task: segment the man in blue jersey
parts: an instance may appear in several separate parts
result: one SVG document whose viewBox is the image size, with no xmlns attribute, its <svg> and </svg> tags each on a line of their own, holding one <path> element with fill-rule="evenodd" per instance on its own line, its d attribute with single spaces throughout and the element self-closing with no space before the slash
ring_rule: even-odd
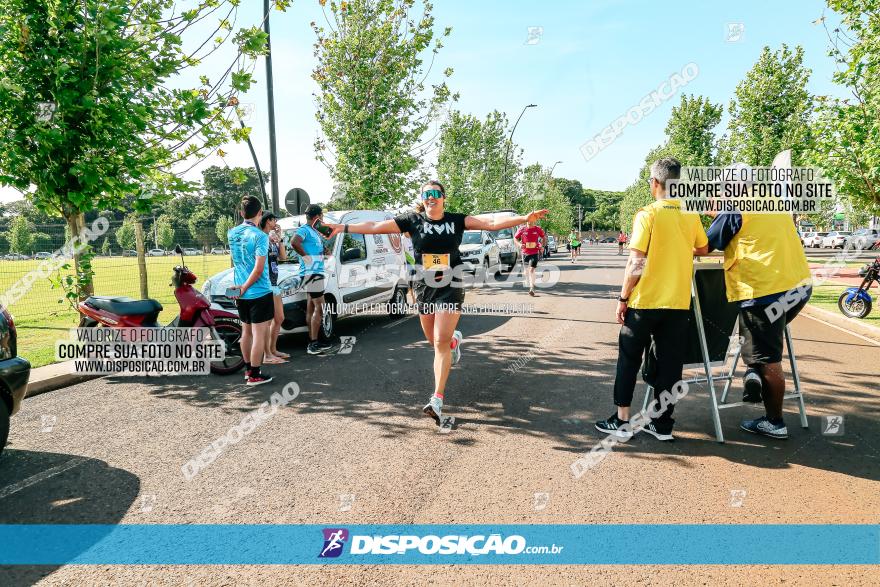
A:
<svg viewBox="0 0 880 587">
<path fill-rule="evenodd" d="M 235 299 L 242 325 L 241 349 L 245 364 L 246 385 L 253 386 L 270 382 L 273 378 L 261 373 L 264 350 L 269 333 L 269 328 L 274 315 L 274 301 L 269 279 L 267 259 L 269 243 L 268 235 L 258 228 L 262 213 L 260 201 L 254 196 L 245 196 L 241 202 L 242 224 L 234 227 L 228 231 L 228 240 L 234 267 L 234 283 L 232 295 Z"/>
</svg>

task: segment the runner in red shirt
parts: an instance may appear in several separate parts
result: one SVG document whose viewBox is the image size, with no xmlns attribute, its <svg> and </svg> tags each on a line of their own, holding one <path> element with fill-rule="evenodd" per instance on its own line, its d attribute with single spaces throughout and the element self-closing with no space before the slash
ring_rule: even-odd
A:
<svg viewBox="0 0 880 587">
<path fill-rule="evenodd" d="M 535 289 L 534 289 L 536 269 L 546 236 L 544 231 L 534 222 L 530 222 L 526 225 L 518 230 L 514 237 L 515 241 L 520 245 L 522 250 L 525 281 L 529 287 L 529 295 L 535 296 Z"/>
</svg>

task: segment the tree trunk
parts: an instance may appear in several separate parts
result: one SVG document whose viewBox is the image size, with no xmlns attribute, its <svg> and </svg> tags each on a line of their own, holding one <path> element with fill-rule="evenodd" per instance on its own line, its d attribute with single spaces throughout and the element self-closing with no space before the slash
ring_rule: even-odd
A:
<svg viewBox="0 0 880 587">
<path fill-rule="evenodd" d="M 65 218 L 67 223 L 71 240 L 75 237 L 79 237 L 76 242 L 78 245 L 91 243 L 85 243 L 80 240 L 85 225 L 84 214 L 80 212 L 70 212 L 65 214 Z M 94 293 L 94 286 L 91 279 L 77 290 L 79 301 L 83 301 Z M 81 255 L 79 246 L 73 246 L 74 274 L 78 279 L 80 273 L 80 261 Z"/>
<path fill-rule="evenodd" d="M 141 299 L 148 299 L 149 295 L 148 288 L 146 263 L 145 258 L 144 229 L 141 219 L 137 219 L 135 223 L 136 244 L 138 263 L 140 287 L 140 293 Z"/>
</svg>

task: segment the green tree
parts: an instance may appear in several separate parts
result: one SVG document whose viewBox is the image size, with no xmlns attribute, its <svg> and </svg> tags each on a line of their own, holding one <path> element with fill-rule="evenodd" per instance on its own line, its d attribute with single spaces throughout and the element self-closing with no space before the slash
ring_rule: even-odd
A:
<svg viewBox="0 0 880 587">
<path fill-rule="evenodd" d="M 216 235 L 220 242 L 222 242 L 224 246 L 228 246 L 228 231 L 234 227 L 234 222 L 232 218 L 228 216 L 222 216 L 217 220 Z"/>
<path fill-rule="evenodd" d="M 764 48 L 757 62 L 736 87 L 735 94 L 728 107 L 730 118 L 727 137 L 723 140 L 721 154 L 722 163 L 741 162 L 756 166 L 769 166 L 778 153 L 787 149 L 792 149 L 792 161 L 794 165 L 801 165 L 811 143 L 810 119 L 813 109 L 813 101 L 806 88 L 811 71 L 803 66 L 803 49 L 799 46 L 792 51 L 784 43 L 779 51 L 772 52 L 768 46 Z"/>
<path fill-rule="evenodd" d="M 475 116 L 453 111 L 441 127 L 438 158 L 436 166 L 437 176 L 450 196 L 449 205 L 451 210 L 464 213 L 475 214 L 495 209 L 516 207 L 517 191 L 502 187 L 508 125 L 506 115 L 498 111 L 493 111 L 482 121 Z M 516 168 L 513 177 L 518 177 L 519 149 L 514 147 L 512 167 Z"/>
<path fill-rule="evenodd" d="M 197 242 L 202 246 L 203 250 L 206 250 L 217 241 L 217 233 L 215 224 L 216 218 L 208 208 L 203 206 L 198 208 L 189 221 L 188 225 L 190 234 L 193 240 Z"/>
<path fill-rule="evenodd" d="M 131 217 L 127 217 L 123 222 L 121 226 L 116 230 L 115 236 L 118 244 L 125 251 L 134 249 L 136 245 L 135 223 L 135 219 Z"/>
<path fill-rule="evenodd" d="M 826 177 L 834 180 L 837 192 L 844 204 L 865 208 L 880 216 L 880 64 L 880 7 L 875 0 L 829 0 L 827 5 L 842 16 L 841 26 L 829 34 L 829 53 L 838 64 L 838 70 L 833 75 L 834 82 L 846 89 L 849 97 L 840 99 L 824 96 L 817 97 L 818 113 L 813 130 L 817 142 L 810 154 L 810 162 L 821 168 Z"/>
<path fill-rule="evenodd" d="M 520 185 L 518 190 L 521 196 L 517 201 L 516 210 L 522 213 L 527 213 L 533 210 L 544 208 L 549 209 L 549 214 L 540 222 L 544 229 L 552 233 L 563 233 L 569 230 L 572 220 L 572 208 L 570 200 L 563 193 L 559 186 L 551 180 L 549 169 L 535 163 L 524 168 L 520 176 Z"/>
<path fill-rule="evenodd" d="M 716 164 L 717 154 L 717 140 L 714 130 L 720 122 L 723 112 L 723 106 L 710 103 L 708 98 L 693 95 L 687 96 L 683 95 L 678 106 L 673 107 L 670 118 L 665 130 L 669 152 L 685 166 L 709 166 Z"/>
<path fill-rule="evenodd" d="M 246 196 L 254 196 L 263 201 L 259 177 L 254 167 L 247 168 L 235 167 L 235 168 L 212 166 L 203 171 L 203 202 L 216 217 L 237 213 L 242 198 Z M 269 174 L 263 172 L 264 181 L 269 182 Z M 264 202 L 264 206 L 268 204 Z"/>
<path fill-rule="evenodd" d="M 115 209 L 133 194 L 135 211 L 146 212 L 173 192 L 192 188 L 176 176 L 173 169 L 184 161 L 216 150 L 230 138 L 241 140 L 249 131 L 233 123 L 229 99 L 251 87 L 250 62 L 265 51 L 266 34 L 256 27 L 232 31 L 240 0 L 198 0 L 191 9 L 175 10 L 172 0 L 0 0 L 0 169 L 0 183 L 20 189 L 38 208 L 64 217 L 72 234 L 79 235 L 84 227 L 84 211 Z M 230 38 L 236 46 L 231 66 L 214 82 L 202 75 L 195 87 L 186 87 L 176 75 L 197 65 Z M 73 260 L 78 283 L 85 283 L 80 295 L 91 293 L 90 274 L 79 275 L 79 255 Z M 198 26 L 212 15 L 218 18 L 217 27 Z M 200 44 L 197 36 L 208 28 L 210 37 Z M 285 9 L 290 0 L 275 0 L 275 7 Z"/>
<path fill-rule="evenodd" d="M 421 164 L 426 145 L 420 142 L 434 113 L 452 97 L 445 82 L 432 85 L 426 93 L 425 81 L 430 73 L 434 57 L 442 46 L 441 39 L 452 31 L 448 27 L 438 39 L 434 38 L 434 20 L 431 2 L 424 2 L 422 15 L 413 14 L 415 0 L 352 0 L 340 3 L 330 0 L 327 28 L 311 23 L 317 37 L 315 52 L 318 62 L 312 76 L 319 86 L 316 116 L 324 135 L 315 142 L 316 157 L 328 167 L 335 181 L 358 207 L 371 208 L 393 207 L 412 201 L 412 191 L 419 180 L 413 176 Z M 430 62 L 424 67 L 424 53 L 430 51 Z M 447 68 L 442 75 L 449 77 L 453 71 Z"/>
<path fill-rule="evenodd" d="M 110 242 L 109 241 L 109 237 L 105 237 L 103 240 L 101 248 L 101 254 L 104 256 L 109 256 L 111 252 Z"/>
<path fill-rule="evenodd" d="M 593 210 L 586 214 L 583 224 L 584 230 L 609 230 L 616 229 L 619 224 L 620 207 L 624 196 L 624 192 L 591 190 L 594 194 L 595 206 Z"/>
<path fill-rule="evenodd" d="M 156 237 L 156 245 L 165 250 L 171 249 L 175 243 L 175 233 L 169 217 L 162 215 L 157 220 L 154 229 Z"/>
<path fill-rule="evenodd" d="M 33 227 L 26 218 L 20 216 L 13 219 L 6 234 L 6 239 L 9 245 L 9 250 L 13 253 L 26 254 L 30 252 L 33 244 Z"/>
</svg>

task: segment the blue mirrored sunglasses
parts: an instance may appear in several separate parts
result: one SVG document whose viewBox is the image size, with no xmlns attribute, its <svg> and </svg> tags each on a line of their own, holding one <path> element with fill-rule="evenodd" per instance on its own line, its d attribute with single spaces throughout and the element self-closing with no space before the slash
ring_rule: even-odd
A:
<svg viewBox="0 0 880 587">
<path fill-rule="evenodd" d="M 427 190 L 421 193 L 421 200 L 426 200 L 430 198 L 436 199 L 440 199 L 444 197 L 443 193 L 441 191 L 434 189 L 430 190 Z"/>
</svg>

